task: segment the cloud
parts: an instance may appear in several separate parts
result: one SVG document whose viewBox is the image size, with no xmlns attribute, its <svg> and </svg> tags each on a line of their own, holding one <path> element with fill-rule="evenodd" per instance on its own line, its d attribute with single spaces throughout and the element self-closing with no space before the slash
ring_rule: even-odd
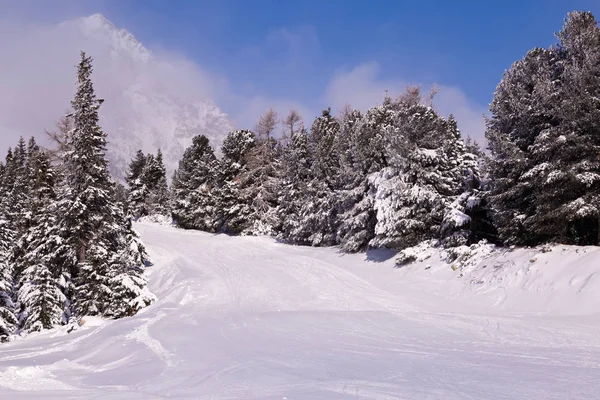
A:
<svg viewBox="0 0 600 400">
<path fill-rule="evenodd" d="M 484 147 L 486 142 L 485 135 L 485 122 L 484 117 L 487 113 L 487 108 L 472 101 L 458 88 L 449 86 L 441 85 L 439 92 L 434 99 L 434 105 L 442 114 L 446 115 L 453 114 L 457 121 L 463 137 L 469 136 Z"/>
<path fill-rule="evenodd" d="M 79 60 L 79 51 L 83 50 L 94 58 L 94 84 L 98 96 L 107 100 L 101 110 L 101 117 L 108 117 L 114 121 L 122 120 L 136 112 L 128 95 L 135 94 L 139 87 L 143 93 L 157 93 L 166 98 L 170 96 L 181 104 L 196 102 L 214 98 L 224 84 L 221 78 L 213 74 L 209 74 L 181 55 L 159 49 L 152 53 L 152 62 L 148 62 L 151 54 L 144 48 L 126 31 L 116 29 L 99 14 L 58 24 L 40 23 L 21 24 L 9 21 L 0 24 L 0 53 L 4 59 L 0 66 L 0 151 L 15 144 L 19 135 L 42 137 L 45 129 L 53 129 L 56 121 L 68 110 L 75 91 L 75 65 Z"/>
<path fill-rule="evenodd" d="M 379 78 L 380 66 L 375 62 L 369 62 L 357 66 L 348 71 L 338 71 L 332 78 L 324 93 L 325 102 L 331 105 L 333 109 L 340 109 L 348 104 L 355 108 L 363 111 L 380 103 L 383 99 L 386 91 L 392 93 L 401 91 L 407 84 L 400 80 L 386 80 Z"/>
<path fill-rule="evenodd" d="M 355 108 L 363 111 L 375 105 L 380 104 L 387 92 L 392 96 L 398 95 L 411 83 L 398 78 L 384 79 L 381 75 L 380 65 L 376 62 L 368 62 L 359 65 L 349 70 L 341 70 L 334 74 L 324 93 L 324 101 L 332 106 L 333 110 L 339 110 L 348 104 Z M 454 115 L 464 136 L 470 136 L 481 143 L 485 143 L 484 133 L 485 127 L 483 116 L 487 108 L 473 102 L 458 88 L 450 86 L 439 84 L 437 94 L 434 99 L 434 106 L 443 116 Z M 429 90 L 430 85 L 422 85 L 425 92 Z"/>
<path fill-rule="evenodd" d="M 0 63 L 0 155 L 9 146 L 14 145 L 19 135 L 43 137 L 44 129 L 53 129 L 55 121 L 68 109 L 75 90 L 75 65 L 79 58 L 78 50 L 83 49 L 95 58 L 94 81 L 98 95 L 106 100 L 103 110 L 118 114 L 122 118 L 137 111 L 123 97 L 123 87 L 135 89 L 136 85 L 148 88 L 156 87 L 156 92 L 168 94 L 182 103 L 211 99 L 241 128 L 252 128 L 260 115 L 271 107 L 283 118 L 291 108 L 296 109 L 304 118 L 306 125 L 310 125 L 322 108 L 329 106 L 335 111 L 343 108 L 346 103 L 363 110 L 380 103 L 387 89 L 391 95 L 400 93 L 408 83 L 401 78 L 383 77 L 379 63 L 367 62 L 348 69 L 337 70 L 329 77 L 320 73 L 319 81 L 315 82 L 314 65 L 320 61 L 322 50 L 316 30 L 311 27 L 283 28 L 272 30 L 261 43 L 246 49 L 246 65 L 252 66 L 239 84 L 208 70 L 183 55 L 164 49 L 152 48 L 153 63 L 143 62 L 148 53 L 125 30 L 100 30 L 102 24 L 109 23 L 97 17 L 87 19 L 83 25 L 80 19 L 62 23 L 24 23 L 17 19 L 0 19 L 0 53 L 6 62 Z M 436 107 L 445 115 L 453 113 L 464 133 L 482 140 L 484 127 L 481 115 L 486 108 L 472 102 L 459 88 L 440 85 L 440 91 L 435 100 Z M 125 47 L 106 46 L 106 42 L 114 39 L 105 35 L 119 35 L 118 41 Z"/>
<path fill-rule="evenodd" d="M 94 58 L 94 84 L 98 96 L 106 100 L 101 110 L 101 122 L 104 128 L 117 128 L 110 121 L 119 121 L 140 110 L 133 107 L 127 95 L 139 87 L 145 91 L 169 95 L 182 104 L 212 99 L 226 112 L 238 127 L 252 128 L 260 114 L 273 107 L 282 118 L 293 107 L 309 121 L 317 114 L 315 110 L 297 100 L 272 93 L 265 93 L 261 85 L 242 89 L 231 84 L 228 79 L 213 72 L 209 73 L 204 68 L 183 55 L 161 48 L 151 48 L 152 62 L 146 62 L 150 55 L 128 32 L 111 27 L 104 29 L 110 22 L 97 15 L 59 23 L 39 22 L 24 23 L 18 18 L 0 20 L 0 53 L 7 62 L 0 63 L 0 154 L 15 144 L 19 136 L 44 138 L 43 130 L 53 130 L 56 121 L 69 109 L 75 89 L 75 65 L 79 59 L 79 51 L 83 49 Z M 256 56 L 264 59 L 271 52 L 278 53 L 278 59 L 269 65 L 281 72 L 289 67 L 301 68 L 299 61 L 306 49 L 318 49 L 318 40 L 315 31 L 308 26 L 295 29 L 278 29 L 271 32 L 265 39 Z M 143 147 L 143 142 L 131 145 Z"/>
</svg>

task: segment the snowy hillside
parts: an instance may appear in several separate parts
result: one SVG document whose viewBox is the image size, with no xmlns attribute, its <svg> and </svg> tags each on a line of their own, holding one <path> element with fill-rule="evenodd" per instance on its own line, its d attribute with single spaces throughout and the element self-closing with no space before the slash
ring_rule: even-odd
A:
<svg viewBox="0 0 600 400">
<path fill-rule="evenodd" d="M 214 235 L 145 223 L 137 226 L 156 264 L 149 269 L 150 287 L 160 300 L 133 318 L 105 322 L 93 319 L 69 335 L 64 327 L 3 345 L 0 349 L 0 398 L 82 398 L 141 399 L 177 398 L 232 399 L 597 399 L 597 383 L 600 378 L 600 340 L 597 334 L 600 322 L 597 310 L 600 290 L 598 248 L 554 247 L 550 253 L 526 249 L 480 257 L 479 265 L 453 266 L 440 262 L 438 254 L 396 270 L 390 253 L 380 252 L 344 256 L 333 249 L 288 246 L 267 238 Z M 417 256 L 426 258 L 427 250 Z"/>
</svg>

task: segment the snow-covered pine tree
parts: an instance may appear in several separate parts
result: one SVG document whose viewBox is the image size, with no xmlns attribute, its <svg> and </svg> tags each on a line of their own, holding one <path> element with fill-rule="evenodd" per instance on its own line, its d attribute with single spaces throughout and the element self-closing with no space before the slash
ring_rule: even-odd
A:
<svg viewBox="0 0 600 400">
<path fill-rule="evenodd" d="M 158 149 L 156 156 L 151 154 L 147 156 L 146 163 L 143 173 L 143 180 L 147 189 L 146 204 L 146 209 L 149 214 L 169 215 L 169 191 L 166 176 L 166 169 L 164 165 L 162 150 Z"/>
<path fill-rule="evenodd" d="M 11 333 L 13 333 L 18 324 L 13 301 L 13 268 L 9 261 L 9 255 L 14 238 L 13 233 L 4 215 L 3 209 L 0 209 L 0 342 L 6 341 Z"/>
<path fill-rule="evenodd" d="M 497 210 L 497 222 L 502 239 L 509 244 L 534 244 L 552 241 L 574 244 L 597 244 L 600 212 L 600 163 L 596 160 L 600 148 L 598 99 L 600 95 L 600 52 L 597 47 L 600 42 L 600 28 L 591 13 L 571 12 L 558 36 L 558 46 L 548 49 L 534 49 L 507 71 L 497 90 L 491 107 L 492 117 L 488 123 L 487 135 L 492 155 L 490 174 L 493 182 L 492 203 Z"/>
<path fill-rule="evenodd" d="M 106 316 L 117 318 L 125 317 L 134 315 L 141 309 L 151 304 L 157 298 L 147 289 L 147 281 L 143 274 L 144 267 L 151 262 L 139 237 L 132 227 L 130 218 L 125 219 L 121 214 L 118 218 L 126 225 L 122 227 L 118 250 L 111 258 L 111 277 L 109 283 L 112 290 L 110 304 L 106 313 Z"/>
<path fill-rule="evenodd" d="M 62 246 L 62 238 L 58 229 L 56 201 L 54 186 L 56 177 L 48 155 L 35 146 L 30 146 L 28 162 L 30 173 L 30 212 L 36 216 L 29 228 L 19 240 L 19 245 L 24 251 L 21 270 L 18 280 L 17 300 L 20 307 L 20 321 L 22 329 L 29 332 L 47 329 L 66 322 L 69 316 L 68 303 L 66 293 L 71 289 L 68 277 L 63 274 L 62 263 L 69 249 Z"/>
<path fill-rule="evenodd" d="M 401 249 L 415 245 L 421 241 L 438 238 L 441 225 L 446 208 L 456 195 L 460 193 L 462 187 L 464 174 L 462 162 L 458 159 L 460 134 L 454 121 L 442 118 L 430 107 L 423 105 L 417 90 L 409 91 L 399 99 L 397 109 L 393 115 L 392 123 L 385 128 L 386 149 L 389 167 L 383 169 L 374 181 L 377 189 L 374 206 L 377 213 L 376 235 L 369 245 L 373 247 L 383 247 Z"/>
<path fill-rule="evenodd" d="M 303 229 L 296 229 L 296 234 L 290 238 L 292 242 L 309 244 L 315 246 L 326 246 L 336 244 L 336 238 L 339 221 L 338 216 L 339 209 L 337 191 L 344 184 L 344 178 L 340 172 L 340 156 L 338 152 L 338 137 L 340 130 L 340 124 L 331 114 L 330 108 L 323 110 L 321 116 L 315 119 L 307 137 L 307 147 L 310 163 L 309 179 L 302 183 L 301 188 L 303 195 L 297 198 L 300 217 L 299 224 Z"/>
<path fill-rule="evenodd" d="M 148 157 L 139 149 L 129 165 L 129 169 L 126 175 L 126 182 L 128 186 L 128 212 L 136 219 L 147 214 L 146 203 L 146 199 L 148 195 L 148 189 L 144 177 L 144 173 L 148 159 Z"/>
<path fill-rule="evenodd" d="M 451 247 L 474 244 L 484 239 L 493 243 L 497 243 L 497 233 L 492 221 L 492 211 L 489 207 L 487 197 L 488 193 L 481 170 L 486 156 L 476 143 L 469 138 L 464 141 L 457 135 L 457 141 L 448 143 L 453 147 L 450 153 L 463 173 L 463 181 L 462 192 L 447 208 L 441 225 L 440 238 L 444 246 Z M 450 115 L 449 124 L 456 125 L 454 118 Z"/>
<path fill-rule="evenodd" d="M 15 268 L 15 275 L 20 275 L 24 268 L 24 263 L 23 258 L 27 250 L 29 238 L 29 229 L 34 226 L 38 218 L 38 214 L 43 206 L 42 201 L 36 201 L 35 198 L 41 196 L 43 193 L 37 193 L 41 184 L 39 175 L 46 172 L 40 170 L 45 162 L 42 158 L 44 157 L 41 150 L 32 136 L 28 142 L 26 152 L 22 161 L 18 162 L 18 166 L 15 174 L 16 180 L 13 186 L 13 209 L 19 210 L 14 216 L 14 220 L 13 224 L 17 241 L 12 247 L 11 261 Z M 17 147 L 18 153 L 22 153 L 22 147 L 25 142 L 23 138 L 21 138 Z"/>
<path fill-rule="evenodd" d="M 340 156 L 337 151 L 338 137 L 340 130 L 340 126 L 339 122 L 331 113 L 331 108 L 323 110 L 321 117 L 316 118 L 311 127 L 308 137 L 308 149 L 309 153 L 312 157 L 312 174 L 316 179 L 321 180 L 332 189 L 339 187 Z"/>
<path fill-rule="evenodd" d="M 302 229 L 300 225 L 300 204 L 297 200 L 298 197 L 303 196 L 302 189 L 304 182 L 308 180 L 310 176 L 310 163 L 308 155 L 308 135 L 305 129 L 296 133 L 280 151 L 281 169 L 281 178 L 280 187 L 278 195 L 279 199 L 279 203 L 276 210 L 276 223 L 273 225 L 278 236 L 286 240 L 293 236 L 296 229 Z"/>
<path fill-rule="evenodd" d="M 27 156 L 27 144 L 23 137 L 20 137 L 17 145 L 14 150 L 13 155 L 9 162 L 7 158 L 8 179 L 10 182 L 9 192 L 7 194 L 8 199 L 7 216 L 9 223 L 17 236 L 23 233 L 27 228 L 27 218 L 26 218 L 28 199 L 28 179 Z"/>
<path fill-rule="evenodd" d="M 391 122 L 391 118 L 394 105 L 390 98 L 385 97 L 383 104 L 369 109 L 363 117 L 358 110 L 347 110 L 342 117 L 340 136 L 340 141 L 348 141 L 348 147 L 344 152 L 340 151 L 341 165 L 346 182 L 340 194 L 341 215 L 337 234 L 339 243 L 344 250 L 352 252 L 366 250 L 375 235 L 376 213 L 374 209 L 375 189 L 371 176 L 378 173 L 388 165 L 384 149 L 383 132 L 384 127 Z"/>
<path fill-rule="evenodd" d="M 215 208 L 215 200 L 212 191 L 216 174 L 217 159 L 207 137 L 203 135 L 199 135 L 193 138 L 192 145 L 186 149 L 172 180 L 172 202 L 171 207 L 173 219 L 181 227 L 187 229 L 197 229 L 212 232 L 217 228 Z"/>
<path fill-rule="evenodd" d="M 133 279 L 138 276 L 138 266 L 131 261 L 137 257 L 123 257 L 121 253 L 130 251 L 134 254 L 140 250 L 128 246 L 126 238 L 128 230 L 127 222 L 115 202 L 114 184 L 110 176 L 105 152 L 106 144 L 106 135 L 99 126 L 98 110 L 102 102 L 95 95 L 91 78 L 92 69 L 91 58 L 81 52 L 81 59 L 77 69 L 77 90 L 72 105 L 73 130 L 68 136 L 68 150 L 65 155 L 65 184 L 68 189 L 62 202 L 61 222 L 67 235 L 65 242 L 75 250 L 77 264 L 74 269 L 75 290 L 73 307 L 74 315 L 85 315 L 122 316 L 118 309 L 114 309 L 114 298 L 125 292 L 130 301 L 136 296 L 135 291 L 124 289 L 129 283 L 124 279 L 123 274 L 129 274 Z"/>
<path fill-rule="evenodd" d="M 221 149 L 223 156 L 219 163 L 218 174 L 215 184 L 216 213 L 218 222 L 218 230 L 225 233 L 236 234 L 252 228 L 255 216 L 251 207 L 252 201 L 251 195 L 252 190 L 242 178 L 248 171 L 248 155 L 250 151 L 256 144 L 255 134 L 247 130 L 237 130 L 229 133 L 223 142 Z"/>
<path fill-rule="evenodd" d="M 490 168 L 491 188 L 490 198 L 492 206 L 495 210 L 495 223 L 498 228 L 500 237 L 507 244 L 534 244 L 544 240 L 535 234 L 527 227 L 531 225 L 530 220 L 536 213 L 535 191 L 540 182 L 539 172 L 551 165 L 547 162 L 537 162 L 530 157 L 530 150 L 538 136 L 543 132 L 558 125 L 555 109 L 558 103 L 550 100 L 547 91 L 548 83 L 552 81 L 557 82 L 558 76 L 548 77 L 549 71 L 558 71 L 557 60 L 553 51 L 537 48 L 528 52 L 522 60 L 515 62 L 505 74 L 497 88 L 490 108 L 492 115 L 487 122 L 486 136 L 491 154 Z"/>
<path fill-rule="evenodd" d="M 279 157 L 279 147 L 278 140 L 274 138 L 274 132 L 277 125 L 277 115 L 272 109 L 260 117 L 255 129 L 255 145 L 248 152 L 246 158 L 246 171 L 240 174 L 240 186 L 244 188 L 243 197 L 251 199 L 252 218 L 253 226 L 245 231 L 250 234 L 274 234 L 274 227 L 277 223 L 276 212 L 278 204 L 281 179 L 281 169 Z"/>
<path fill-rule="evenodd" d="M 16 178 L 15 174 L 14 163 L 14 156 L 12 148 L 8 148 L 5 158 L 2 169 L 2 178 L 1 182 L 2 194 L 3 194 L 0 198 L 0 210 L 3 214 L 8 223 L 8 219 L 11 205 L 11 201 L 10 194 Z"/>
<path fill-rule="evenodd" d="M 122 212 L 126 215 L 128 214 L 128 199 L 129 195 L 128 190 L 124 185 L 117 181 L 115 184 L 115 201 L 118 206 Z"/>
<path fill-rule="evenodd" d="M 375 237 L 375 227 L 377 222 L 376 213 L 374 206 L 374 201 L 376 192 L 372 181 L 366 176 L 365 179 L 360 181 L 355 188 L 345 190 L 340 193 L 340 206 L 339 225 L 337 229 L 337 240 L 344 251 L 351 252 L 355 252 L 368 250 L 370 241 Z"/>
<path fill-rule="evenodd" d="M 140 149 L 130 163 L 126 177 L 126 181 L 128 186 L 128 212 L 135 220 L 144 215 L 154 214 L 169 215 L 169 195 L 166 175 L 166 171 L 161 150 L 159 149 L 156 156 L 152 154 L 145 155 Z"/>
<path fill-rule="evenodd" d="M 557 35 L 559 41 L 557 50 L 552 49 L 559 61 L 557 70 L 562 75 L 557 79 L 553 79 L 558 74 L 554 71 L 546 72 L 545 84 L 547 101 L 560 104 L 553 115 L 558 124 L 541 132 L 531 149 L 531 157 L 539 164 L 551 159 L 550 165 L 541 172 L 535 199 L 536 213 L 531 219 L 530 229 L 535 235 L 563 243 L 583 245 L 599 245 L 600 199 L 600 163 L 598 156 L 600 149 L 600 28 L 590 12 L 574 12 L 569 14 L 562 29 Z"/>
<path fill-rule="evenodd" d="M 294 160 L 309 166 L 304 177 L 293 171 L 289 183 L 285 186 L 288 191 L 284 205 L 286 209 L 280 211 L 284 217 L 281 234 L 282 238 L 292 243 L 316 246 L 323 246 L 336 244 L 336 237 L 338 221 L 337 216 L 338 211 L 336 190 L 340 184 L 340 162 L 335 146 L 340 129 L 339 123 L 331 114 L 330 109 L 326 109 L 313 123 L 309 133 L 304 137 L 299 137 L 293 141 L 293 146 L 306 146 L 306 150 L 292 147 L 290 149 L 297 156 L 304 156 L 305 160 Z"/>
</svg>

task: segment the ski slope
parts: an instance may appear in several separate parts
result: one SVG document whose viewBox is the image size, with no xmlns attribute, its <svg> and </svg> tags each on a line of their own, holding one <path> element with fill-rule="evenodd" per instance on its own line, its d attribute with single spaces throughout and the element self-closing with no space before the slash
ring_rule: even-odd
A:
<svg viewBox="0 0 600 400">
<path fill-rule="evenodd" d="M 600 319 L 597 313 L 600 305 L 599 254 L 596 248 L 557 247 L 550 253 L 540 253 L 534 249 L 492 255 L 468 271 L 455 270 L 434 257 L 396 270 L 391 254 L 382 251 L 347 256 L 333 250 L 288 246 L 267 238 L 218 236 L 146 223 L 136 225 L 155 263 L 148 269 L 150 288 L 160 299 L 135 317 L 116 321 L 87 320 L 86 325 L 67 335 L 65 327 L 0 346 L 0 399 L 475 399 L 597 399 L 600 392 Z"/>
</svg>

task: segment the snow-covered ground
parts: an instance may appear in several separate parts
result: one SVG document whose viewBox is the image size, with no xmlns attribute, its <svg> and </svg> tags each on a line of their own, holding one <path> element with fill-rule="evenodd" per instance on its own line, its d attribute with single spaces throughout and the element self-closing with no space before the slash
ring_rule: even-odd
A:
<svg viewBox="0 0 600 400">
<path fill-rule="evenodd" d="M 527 399 L 598 399 L 600 390 L 600 250 L 595 248 L 554 247 L 550 253 L 534 249 L 493 254 L 474 265 L 443 264 L 435 251 L 430 258 L 396 270 L 390 252 L 344 255 L 330 249 L 292 247 L 267 238 L 238 238 L 179 230 L 146 222 L 137 226 L 155 263 L 148 271 L 151 288 L 160 300 L 135 317 L 116 321 L 88 320 L 83 327 L 67 335 L 64 327 L 0 346 L 0 399 L 78 398 L 83 399 Z"/>
</svg>

